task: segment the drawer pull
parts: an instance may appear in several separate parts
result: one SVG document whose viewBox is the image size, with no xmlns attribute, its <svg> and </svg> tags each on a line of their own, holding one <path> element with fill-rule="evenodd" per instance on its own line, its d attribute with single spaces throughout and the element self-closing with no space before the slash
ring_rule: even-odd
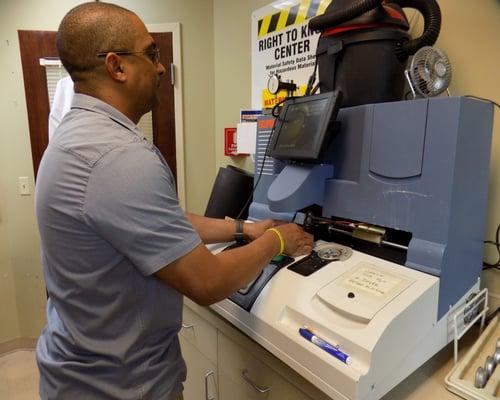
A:
<svg viewBox="0 0 500 400">
<path fill-rule="evenodd" d="M 257 391 L 262 394 L 271 391 L 272 387 L 267 387 L 261 386 L 252 381 L 251 378 L 249 378 L 247 369 L 246 369 L 242 371 L 241 375 L 245 381 L 249 384 Z"/>
<path fill-rule="evenodd" d="M 205 374 L 205 400 L 215 400 L 215 397 L 211 396 L 210 397 L 208 393 L 209 391 L 208 384 L 208 380 L 210 376 L 214 376 L 214 371 L 211 370 Z"/>
<path fill-rule="evenodd" d="M 194 329 L 194 324 L 188 324 L 182 323 L 182 328 L 185 329 Z"/>
</svg>

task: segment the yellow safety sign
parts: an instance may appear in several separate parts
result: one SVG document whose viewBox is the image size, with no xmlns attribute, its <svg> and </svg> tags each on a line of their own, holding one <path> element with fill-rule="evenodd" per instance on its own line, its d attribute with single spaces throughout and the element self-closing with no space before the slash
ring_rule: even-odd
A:
<svg viewBox="0 0 500 400">
<path fill-rule="evenodd" d="M 258 37 L 261 38 L 269 34 L 278 32 L 292 25 L 300 24 L 313 17 L 324 13 L 326 7 L 330 4 L 332 0 L 302 0 L 294 6 L 284 8 L 277 12 L 265 16 L 258 20 Z"/>
</svg>

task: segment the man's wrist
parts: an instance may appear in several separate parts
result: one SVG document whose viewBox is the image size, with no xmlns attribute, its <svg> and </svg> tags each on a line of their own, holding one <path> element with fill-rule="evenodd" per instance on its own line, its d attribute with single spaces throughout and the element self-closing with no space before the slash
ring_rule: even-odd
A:
<svg viewBox="0 0 500 400">
<path fill-rule="evenodd" d="M 274 256 L 278 256 L 283 254 L 285 249 L 285 242 L 283 236 L 279 230 L 273 227 L 266 230 L 266 232 L 271 232 L 278 238 L 279 242 L 279 252 Z"/>
<path fill-rule="evenodd" d="M 235 222 L 235 229 L 234 238 L 236 242 L 241 243 L 246 242 L 246 241 L 244 233 L 244 221 L 239 219 L 236 219 Z"/>
</svg>

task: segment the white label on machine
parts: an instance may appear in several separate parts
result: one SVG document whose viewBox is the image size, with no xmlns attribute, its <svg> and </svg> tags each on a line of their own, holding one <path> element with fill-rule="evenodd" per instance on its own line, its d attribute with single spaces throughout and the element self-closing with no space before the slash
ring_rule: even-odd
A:
<svg viewBox="0 0 500 400">
<path fill-rule="evenodd" d="M 402 282 L 402 279 L 383 271 L 368 267 L 363 267 L 358 269 L 343 282 L 349 288 L 360 290 L 378 297 L 384 296 L 391 291 Z"/>
<path fill-rule="evenodd" d="M 345 315 L 349 315 L 359 320 L 366 322 L 370 321 L 373 316 L 400 294 L 414 282 L 414 278 L 390 271 L 389 268 L 382 266 L 383 260 L 376 265 L 366 262 L 361 262 L 322 288 L 317 292 L 317 296 L 324 302 L 333 309 L 341 311 Z"/>
</svg>

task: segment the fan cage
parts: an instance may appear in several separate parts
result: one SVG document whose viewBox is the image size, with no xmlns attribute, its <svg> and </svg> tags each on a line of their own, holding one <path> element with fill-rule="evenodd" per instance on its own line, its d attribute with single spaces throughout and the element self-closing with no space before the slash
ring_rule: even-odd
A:
<svg viewBox="0 0 500 400">
<path fill-rule="evenodd" d="M 414 91 L 419 95 L 425 97 L 429 97 L 436 96 L 445 91 L 448 87 L 451 81 L 452 74 L 450 61 L 446 55 L 442 50 L 429 46 L 425 46 L 418 50 L 413 57 L 408 71 L 410 83 Z"/>
</svg>

